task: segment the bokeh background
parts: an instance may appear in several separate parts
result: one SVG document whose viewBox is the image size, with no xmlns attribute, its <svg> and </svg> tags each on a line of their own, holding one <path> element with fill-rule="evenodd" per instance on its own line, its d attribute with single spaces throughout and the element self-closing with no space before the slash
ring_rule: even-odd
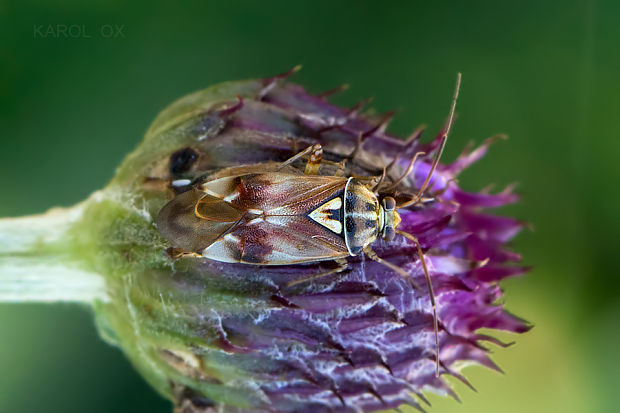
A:
<svg viewBox="0 0 620 413">
<path fill-rule="evenodd" d="M 445 1 L 439 2 L 389 1 L 190 1 L 182 5 L 167 1 L 128 4 L 118 1 L 0 2 L 0 217 L 36 213 L 56 205 L 71 205 L 107 183 L 123 156 L 135 147 L 157 112 L 177 97 L 220 81 L 273 75 L 302 62 L 304 69 L 293 78 L 315 93 L 349 82 L 351 89 L 334 100 L 346 106 L 372 95 L 375 110 L 400 110 L 390 130 L 404 135 L 422 122 L 439 131 L 448 109 L 457 71 L 464 72 L 457 119 L 445 157 L 452 160 L 471 139 L 477 142 L 500 131 L 511 138 L 495 145 L 485 159 L 462 175 L 461 183 L 467 189 L 518 182 L 524 200 L 506 211 L 532 223 L 535 230 L 522 233 L 513 245 L 535 269 L 525 276 L 505 282 L 507 309 L 535 323 L 534 330 L 516 339 L 516 346 L 497 350 L 494 359 L 506 372 L 505 376 L 476 366 L 465 371 L 479 393 L 455 384 L 463 404 L 433 396 L 434 412 L 617 412 L 620 405 L 620 285 L 617 267 L 620 226 L 618 196 L 620 141 L 620 4 L 616 1 Z M 170 412 L 170 405 L 153 392 L 131 367 L 120 351 L 103 343 L 97 336 L 89 311 L 76 305 L 0 305 L 0 412 Z M 65 38 L 55 25 L 80 26 Z"/>
</svg>

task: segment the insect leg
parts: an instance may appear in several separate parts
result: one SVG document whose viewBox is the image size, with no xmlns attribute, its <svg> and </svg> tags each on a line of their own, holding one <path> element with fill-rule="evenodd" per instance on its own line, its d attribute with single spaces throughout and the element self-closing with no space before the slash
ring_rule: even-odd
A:
<svg viewBox="0 0 620 413">
<path fill-rule="evenodd" d="M 417 152 L 411 160 L 408 166 L 408 167 L 401 177 L 400 177 L 389 186 L 383 190 L 388 192 L 393 190 L 410 174 L 413 169 L 414 164 L 418 157 L 423 155 L 426 153 L 422 152 Z"/>
<path fill-rule="evenodd" d="M 373 188 L 372 191 L 376 193 L 381 190 L 381 186 L 387 175 L 392 168 L 400 158 L 400 153 L 398 153 L 387 166 L 384 166 L 380 179 L 377 183 Z"/>
<path fill-rule="evenodd" d="M 387 166 L 384 166 L 382 173 L 379 179 L 372 189 L 372 192 L 376 194 L 378 190 L 381 186 L 386 176 L 387 172 Z"/>
<path fill-rule="evenodd" d="M 436 369 L 435 374 L 437 378 L 439 375 L 439 351 L 438 328 L 438 323 L 434 291 L 422 249 L 420 244 L 417 238 L 411 234 L 400 230 L 396 230 L 397 233 L 410 240 L 415 244 L 422 266 L 424 273 L 431 303 L 433 315 L 434 330 L 435 336 L 436 358 Z"/>
<path fill-rule="evenodd" d="M 396 272 L 411 283 L 414 289 L 419 289 L 419 287 L 407 272 L 406 272 L 399 267 L 381 258 L 368 246 L 363 250 L 366 255 L 372 260 L 377 262 L 387 267 Z"/>
<path fill-rule="evenodd" d="M 338 266 L 334 269 L 327 271 L 315 274 L 295 280 L 287 283 L 287 287 L 295 286 L 296 285 L 310 281 L 327 276 L 332 274 L 339 273 L 343 271 L 348 267 L 348 263 L 346 258 L 342 258 L 334 260 Z"/>
<path fill-rule="evenodd" d="M 316 144 L 311 147 L 312 148 L 308 162 L 306 165 L 304 173 L 307 175 L 317 175 L 319 170 L 323 154 L 323 150 L 321 144 Z"/>
<path fill-rule="evenodd" d="M 307 148 L 288 159 L 280 164 L 276 169 L 276 171 L 277 171 L 291 164 L 297 160 L 315 151 L 317 146 L 322 146 L 319 144 L 315 144 L 315 145 L 307 147 Z"/>
<path fill-rule="evenodd" d="M 317 174 L 323 157 L 323 148 L 320 143 L 318 143 L 308 147 L 302 151 L 292 156 L 285 161 L 280 164 L 275 170 L 278 171 L 286 166 L 290 165 L 297 160 L 302 158 L 305 156 L 310 155 L 310 160 L 307 165 L 313 164 L 310 168 L 310 172 L 316 167 Z M 316 173 L 312 174 L 308 174 L 308 166 L 306 166 L 306 175 L 316 175 Z"/>
</svg>

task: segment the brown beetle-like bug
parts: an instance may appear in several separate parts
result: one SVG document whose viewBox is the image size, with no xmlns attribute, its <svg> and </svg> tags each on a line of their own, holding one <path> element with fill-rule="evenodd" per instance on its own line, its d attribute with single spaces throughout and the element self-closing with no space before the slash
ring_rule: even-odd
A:
<svg viewBox="0 0 620 413">
<path fill-rule="evenodd" d="M 415 244 L 424 272 L 433 312 L 436 353 L 436 375 L 439 369 L 438 323 L 433 288 L 420 243 L 415 236 L 398 229 L 401 219 L 397 209 L 420 203 L 430 183 L 446 143 L 453 120 L 460 84 L 459 73 L 447 124 L 429 172 L 417 194 L 399 203 L 392 196 L 384 195 L 386 187 L 382 187 L 386 169 L 381 177 L 350 177 L 333 175 L 323 176 L 318 174 L 322 159 L 322 148 L 320 144 L 313 145 L 282 163 L 270 162 L 224 169 L 194 184 L 191 189 L 178 195 L 162 208 L 157 218 L 158 229 L 173 247 L 209 259 L 224 262 L 257 265 L 288 265 L 331 260 L 338 263 L 338 268 L 289 283 L 291 285 L 343 271 L 348 265 L 346 258 L 363 254 L 407 278 L 418 288 L 405 271 L 378 256 L 370 247 L 379 236 L 390 242 L 398 233 Z M 416 158 L 423 153 L 416 153 L 403 176 L 386 188 L 393 188 L 412 171 Z M 308 158 L 304 171 L 291 167 L 292 163 L 303 158 Z"/>
</svg>

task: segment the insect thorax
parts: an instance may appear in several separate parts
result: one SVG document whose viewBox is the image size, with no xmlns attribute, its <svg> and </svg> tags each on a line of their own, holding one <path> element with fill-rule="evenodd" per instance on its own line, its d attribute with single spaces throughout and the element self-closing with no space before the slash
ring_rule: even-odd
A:
<svg viewBox="0 0 620 413">
<path fill-rule="evenodd" d="M 344 235 L 346 244 L 350 254 L 354 256 L 362 252 L 363 248 L 369 245 L 375 241 L 382 227 L 383 215 L 383 211 L 374 193 L 354 178 L 349 178 L 344 193 L 344 212 L 343 216 L 344 224 Z"/>
</svg>

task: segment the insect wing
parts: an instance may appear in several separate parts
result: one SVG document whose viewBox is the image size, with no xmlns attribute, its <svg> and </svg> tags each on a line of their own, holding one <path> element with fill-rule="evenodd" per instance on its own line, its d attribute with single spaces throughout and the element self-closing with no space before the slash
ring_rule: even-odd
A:
<svg viewBox="0 0 620 413">
<path fill-rule="evenodd" d="M 271 265 L 291 264 L 340 258 L 349 255 L 344 239 L 340 222 L 333 219 L 317 218 L 329 213 L 330 205 L 342 204 L 347 178 L 331 176 L 308 176 L 276 172 L 268 172 L 225 176 L 207 181 L 176 197 L 161 210 L 157 220 L 160 231 L 176 247 L 199 253 L 208 258 L 219 261 Z M 337 228 L 329 224 L 339 224 Z"/>
<path fill-rule="evenodd" d="M 208 258 L 220 261 L 268 265 L 281 265 L 334 259 L 349 256 L 348 250 L 342 238 L 329 230 L 311 222 L 305 216 L 285 215 L 276 216 L 256 217 L 252 219 L 244 218 L 242 222 L 225 235 L 213 243 L 203 251 L 202 255 Z"/>
<path fill-rule="evenodd" d="M 274 172 L 261 174 L 257 173 L 235 176 L 230 176 L 206 182 L 199 186 L 206 193 L 225 200 L 238 209 L 255 213 L 263 213 L 267 215 L 301 215 L 308 214 L 317 207 L 343 191 L 346 184 L 346 178 L 327 176 L 303 176 Z"/>
<path fill-rule="evenodd" d="M 175 247 L 188 251 L 198 252 L 210 245 L 233 227 L 242 217 L 244 213 L 223 200 L 204 193 L 196 189 L 192 189 L 177 196 L 162 208 L 158 215 L 156 222 L 158 228 L 162 235 Z"/>
<path fill-rule="evenodd" d="M 270 172 L 268 173 L 253 173 L 236 176 L 228 176 L 203 183 L 200 187 L 206 193 L 225 200 L 237 209 L 249 212 L 235 227 L 201 252 L 203 256 L 214 260 L 269 265 L 281 265 L 333 259 L 349 255 L 342 234 L 342 228 L 317 223 L 316 213 L 327 203 L 335 205 L 334 199 L 343 196 L 347 180 L 341 177 L 296 175 L 287 173 Z"/>
<path fill-rule="evenodd" d="M 243 214 L 243 212 L 237 209 L 230 204 L 221 199 L 207 194 L 197 201 L 194 210 L 194 214 L 202 220 L 218 223 L 226 223 L 235 222 L 239 220 Z"/>
</svg>

